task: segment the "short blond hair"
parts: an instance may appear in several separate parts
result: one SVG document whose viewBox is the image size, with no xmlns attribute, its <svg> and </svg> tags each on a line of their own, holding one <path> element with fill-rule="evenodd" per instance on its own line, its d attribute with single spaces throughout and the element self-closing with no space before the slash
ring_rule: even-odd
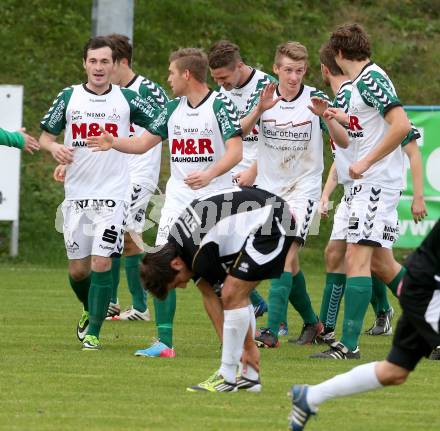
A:
<svg viewBox="0 0 440 431">
<path fill-rule="evenodd" d="M 178 50 L 171 53 L 169 59 L 169 63 L 175 61 L 177 69 L 181 72 L 188 70 L 198 82 L 206 83 L 207 78 L 208 64 L 208 59 L 206 53 L 202 49 L 194 48 L 183 48 Z"/>
<path fill-rule="evenodd" d="M 306 64 L 308 64 L 308 52 L 306 47 L 298 42 L 293 41 L 289 41 L 279 45 L 276 50 L 274 63 L 278 65 L 282 56 L 285 56 L 294 61 L 305 61 Z"/>
</svg>

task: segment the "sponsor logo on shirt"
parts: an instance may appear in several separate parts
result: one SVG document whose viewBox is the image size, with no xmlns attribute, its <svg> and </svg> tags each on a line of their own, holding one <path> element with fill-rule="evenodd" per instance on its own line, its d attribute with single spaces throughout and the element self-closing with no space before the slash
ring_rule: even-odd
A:
<svg viewBox="0 0 440 431">
<path fill-rule="evenodd" d="M 117 111 L 115 107 L 113 110 L 113 113 L 106 118 L 110 121 L 116 122 L 119 121 L 121 117 L 117 113 Z"/>
<path fill-rule="evenodd" d="M 276 140 L 293 141 L 310 141 L 312 134 L 312 123 L 310 120 L 300 123 L 295 124 L 291 121 L 286 123 L 277 124 L 276 120 L 264 120 L 262 125 L 263 129 L 263 134 L 265 138 Z"/>
<path fill-rule="evenodd" d="M 348 133 L 349 137 L 354 138 L 364 137 L 363 131 L 363 129 L 359 123 L 359 119 L 357 116 L 353 115 L 349 115 L 349 126 Z"/>
</svg>

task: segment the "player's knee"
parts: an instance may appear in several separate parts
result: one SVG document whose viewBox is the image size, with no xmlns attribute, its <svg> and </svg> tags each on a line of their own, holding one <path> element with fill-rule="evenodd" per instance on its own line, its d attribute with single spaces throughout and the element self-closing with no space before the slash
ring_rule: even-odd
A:
<svg viewBox="0 0 440 431">
<path fill-rule="evenodd" d="M 334 272 L 341 267 L 344 263 L 345 251 L 341 252 L 333 243 L 329 243 L 325 249 L 325 260 L 327 272 Z"/>
<path fill-rule="evenodd" d="M 105 272 L 110 270 L 111 268 L 111 258 L 109 258 L 98 256 L 93 256 L 92 258 L 92 262 L 91 267 L 92 265 L 92 270 L 96 272 Z"/>
<path fill-rule="evenodd" d="M 89 269 L 81 268 L 70 268 L 69 270 L 69 274 L 72 279 L 76 281 L 80 281 L 83 280 L 88 277 L 89 273 L 90 273 Z"/>
<path fill-rule="evenodd" d="M 387 361 L 383 361 L 378 364 L 376 370 L 377 376 L 380 383 L 385 386 L 396 385 L 400 385 L 406 382 L 409 375 L 410 371 L 404 368 L 391 363 Z"/>
</svg>

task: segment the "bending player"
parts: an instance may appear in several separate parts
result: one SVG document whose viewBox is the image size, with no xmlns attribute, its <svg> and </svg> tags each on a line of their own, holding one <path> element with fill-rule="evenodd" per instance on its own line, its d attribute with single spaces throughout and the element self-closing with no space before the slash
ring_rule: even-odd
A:
<svg viewBox="0 0 440 431">
<path fill-rule="evenodd" d="M 277 277 L 283 272 L 288 251 L 292 244 L 295 223 L 288 205 L 279 197 L 260 189 L 236 187 L 218 194 L 213 194 L 206 198 L 193 201 L 177 219 L 170 233 L 167 243 L 156 251 L 145 255 L 142 267 L 142 277 L 146 289 L 159 298 L 167 296 L 170 290 L 185 286 L 192 278 L 202 293 L 204 303 L 222 344 L 221 367 L 206 381 L 187 389 L 192 392 L 200 391 L 211 392 L 231 392 L 241 388 L 251 392 L 258 392 L 262 389 L 259 374 L 259 352 L 253 341 L 255 329 L 255 318 L 249 295 L 260 280 Z"/>
</svg>

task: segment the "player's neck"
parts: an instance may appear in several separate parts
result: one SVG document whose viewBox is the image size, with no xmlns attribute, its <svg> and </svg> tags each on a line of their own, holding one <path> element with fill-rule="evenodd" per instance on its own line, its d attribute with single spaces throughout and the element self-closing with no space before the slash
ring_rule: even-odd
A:
<svg viewBox="0 0 440 431">
<path fill-rule="evenodd" d="M 334 95 L 336 95 L 338 92 L 342 84 L 343 83 L 349 80 L 349 77 L 345 75 L 340 75 L 338 76 L 334 76 L 329 78 L 330 84 L 332 90 Z"/>
<path fill-rule="evenodd" d="M 104 85 L 97 86 L 90 82 L 88 82 L 84 85 L 86 85 L 87 89 L 94 93 L 98 95 L 101 95 L 105 93 L 109 90 L 111 83 L 109 82 Z"/>
<path fill-rule="evenodd" d="M 240 79 L 238 85 L 240 87 L 244 85 L 251 75 L 253 71 L 253 68 L 249 66 L 245 65 L 242 70 L 242 71 L 240 75 Z"/>
<path fill-rule="evenodd" d="M 135 74 L 132 69 L 128 68 L 123 74 L 121 77 L 120 84 L 118 84 L 122 87 L 125 87 L 132 81 L 135 76 Z"/>
<path fill-rule="evenodd" d="M 187 97 L 189 104 L 193 107 L 195 107 L 199 105 L 207 95 L 210 91 L 209 87 L 206 83 L 194 82 L 188 89 L 188 90 L 185 95 Z"/>
<path fill-rule="evenodd" d="M 351 81 L 355 80 L 365 66 L 371 62 L 370 58 L 365 60 L 359 61 L 354 61 L 346 60 L 344 64 L 343 69 L 346 74 Z"/>
<path fill-rule="evenodd" d="M 302 83 L 300 82 L 299 84 L 294 87 L 282 86 L 284 85 L 279 84 L 278 89 L 279 94 L 281 95 L 284 100 L 290 101 L 296 98 L 296 97 L 299 93 L 301 91 Z"/>
</svg>

